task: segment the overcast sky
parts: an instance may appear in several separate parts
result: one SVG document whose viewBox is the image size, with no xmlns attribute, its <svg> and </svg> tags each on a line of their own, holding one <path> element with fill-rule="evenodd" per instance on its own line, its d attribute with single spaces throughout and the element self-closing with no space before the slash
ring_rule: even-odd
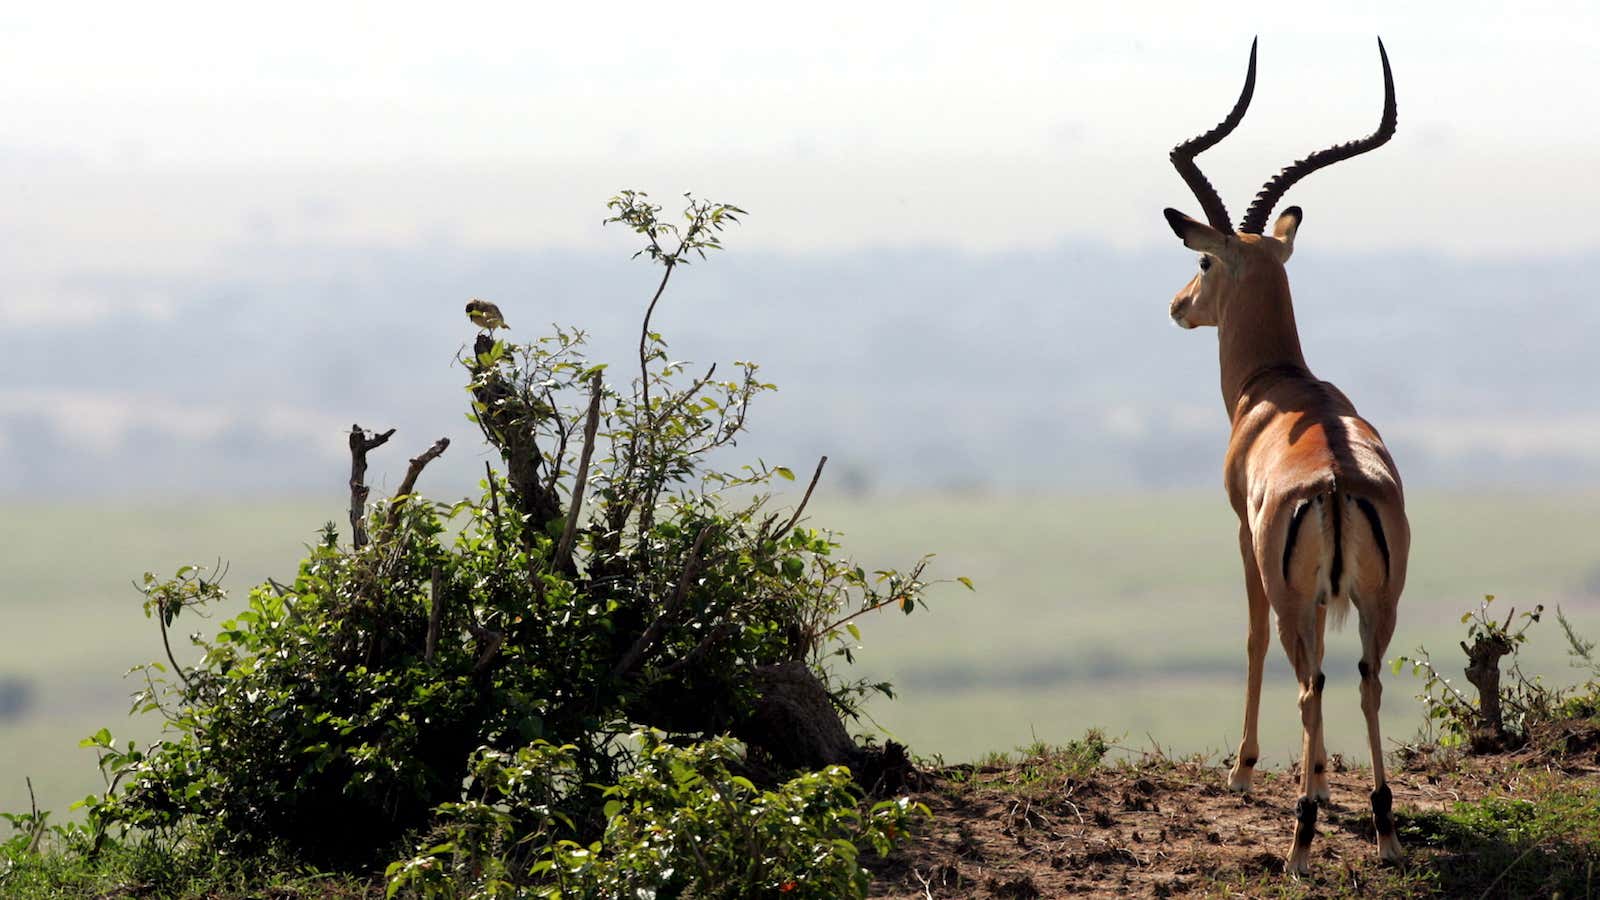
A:
<svg viewBox="0 0 1600 900">
<path fill-rule="evenodd" d="M 40 284 L 79 263 L 184 268 L 205 262 L 219 241 L 268 237 L 392 241 L 439 235 L 474 245 L 628 245 L 597 227 L 605 197 L 626 185 L 669 197 L 687 189 L 751 209 L 741 245 L 801 250 L 928 245 L 980 250 L 1049 246 L 1084 237 L 1132 247 L 1170 239 L 1158 211 L 1169 204 L 1200 213 L 1165 158 L 1171 145 L 1216 123 L 1238 93 L 1251 36 L 1262 38 L 1255 106 L 1233 138 L 1200 159 L 1238 217 L 1261 182 L 1295 156 L 1370 132 L 1381 108 L 1375 34 L 1385 37 L 1399 86 L 1399 135 L 1382 151 L 1309 178 L 1289 198 L 1308 212 L 1301 242 L 1332 250 L 1402 246 L 1463 255 L 1563 252 L 1600 247 L 1592 172 L 1600 150 L 1600 23 L 1591 4 L 1414 3 L 1220 6 L 1188 2 L 1128 4 L 761 3 L 450 5 L 287 3 L 247 6 L 211 3 L 11 4 L 0 11 L 0 266 Z"/>
</svg>

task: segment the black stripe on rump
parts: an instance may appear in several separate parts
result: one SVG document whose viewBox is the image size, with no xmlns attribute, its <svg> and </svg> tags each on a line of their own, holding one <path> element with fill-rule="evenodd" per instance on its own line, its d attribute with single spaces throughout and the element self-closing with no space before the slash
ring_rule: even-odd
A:
<svg viewBox="0 0 1600 900">
<path fill-rule="evenodd" d="M 1342 495 L 1335 491 L 1330 504 L 1332 517 L 1333 547 L 1330 565 L 1330 590 L 1332 598 L 1342 596 L 1341 582 L 1343 571 L 1342 546 L 1342 528 L 1343 512 Z"/>
<path fill-rule="evenodd" d="M 1373 504 L 1365 498 L 1356 496 L 1355 501 L 1366 517 L 1372 530 L 1385 563 L 1385 574 L 1387 579 L 1390 569 L 1390 551 L 1378 512 Z"/>
<path fill-rule="evenodd" d="M 1292 515 L 1288 528 L 1283 553 L 1282 566 L 1284 581 L 1288 583 L 1291 562 L 1297 536 L 1304 518 L 1311 505 L 1309 501 L 1302 501 Z"/>
</svg>

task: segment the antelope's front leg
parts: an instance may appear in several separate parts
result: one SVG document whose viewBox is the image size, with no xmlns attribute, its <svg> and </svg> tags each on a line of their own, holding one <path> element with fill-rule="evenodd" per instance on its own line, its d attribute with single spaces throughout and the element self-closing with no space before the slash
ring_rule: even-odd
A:
<svg viewBox="0 0 1600 900">
<path fill-rule="evenodd" d="M 1264 660 L 1269 644 L 1269 603 L 1256 560 L 1251 535 L 1247 527 L 1241 524 L 1240 540 L 1249 610 L 1247 645 L 1247 683 L 1243 736 L 1229 778 L 1229 789 L 1236 792 L 1245 792 L 1251 788 L 1254 770 L 1259 760 L 1258 719 Z"/>
</svg>

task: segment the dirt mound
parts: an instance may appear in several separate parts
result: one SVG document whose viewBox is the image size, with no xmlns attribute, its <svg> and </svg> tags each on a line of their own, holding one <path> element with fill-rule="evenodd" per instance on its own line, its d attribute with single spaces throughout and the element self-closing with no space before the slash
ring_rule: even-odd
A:
<svg viewBox="0 0 1600 900">
<path fill-rule="evenodd" d="M 1023 898 L 1098 895 L 1170 896 L 1183 894 L 1257 896 L 1263 893 L 1350 892 L 1379 896 L 1439 892 L 1438 866 L 1447 865 L 1451 854 L 1414 827 L 1406 865 L 1398 868 L 1377 863 L 1369 797 L 1371 773 L 1331 759 L 1332 802 L 1321 810 L 1313 853 L 1314 877 L 1307 883 L 1284 879 L 1282 860 L 1290 845 L 1299 788 L 1295 772 L 1258 771 L 1254 792 L 1241 796 L 1225 790 L 1226 767 L 1206 760 L 1174 761 L 1158 755 L 1120 764 L 1086 765 L 1081 758 L 1045 752 L 1005 765 L 951 767 L 926 773 L 920 798 L 937 817 L 919 840 L 876 866 L 873 898 Z M 1423 823 L 1434 813 L 1508 787 L 1507 773 L 1523 764 L 1508 757 L 1468 758 L 1447 755 L 1418 756 L 1389 775 L 1404 841 L 1408 822 Z"/>
</svg>

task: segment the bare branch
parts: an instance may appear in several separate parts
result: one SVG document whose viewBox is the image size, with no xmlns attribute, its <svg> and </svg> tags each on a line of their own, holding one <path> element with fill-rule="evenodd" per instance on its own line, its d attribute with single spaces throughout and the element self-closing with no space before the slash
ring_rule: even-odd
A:
<svg viewBox="0 0 1600 900">
<path fill-rule="evenodd" d="M 697 570 L 704 544 L 713 528 L 708 524 L 700 530 L 691 548 L 674 594 L 661 613 L 646 629 L 623 656 L 613 670 L 613 676 L 619 678 L 629 675 L 640 663 L 681 608 L 686 599 L 689 585 Z"/>
<path fill-rule="evenodd" d="M 406 474 L 394 496 L 394 500 L 409 495 L 413 492 L 417 479 L 426 465 L 441 455 L 448 447 L 451 441 L 446 437 L 442 437 L 420 455 L 411 459 Z"/>
<path fill-rule="evenodd" d="M 496 544 L 496 554 L 502 553 L 504 544 L 501 528 L 501 514 L 499 505 L 497 484 L 492 467 L 489 461 L 485 459 L 486 482 L 488 487 L 492 517 L 492 526 Z"/>
<path fill-rule="evenodd" d="M 367 467 L 367 453 L 387 442 L 395 432 L 393 428 L 369 438 L 366 431 L 357 424 L 352 424 L 349 438 L 349 445 L 352 462 L 349 484 L 351 500 L 349 515 L 352 528 L 352 544 L 359 549 L 369 541 L 364 523 L 365 505 L 370 489 L 363 480 Z"/>
<path fill-rule="evenodd" d="M 37 803 L 31 777 L 24 776 L 28 790 L 30 801 L 30 831 L 29 840 L 24 852 L 31 853 L 36 852 L 46 831 L 45 824 L 45 819 L 41 818 Z"/>
<path fill-rule="evenodd" d="M 569 574 L 575 572 L 572 554 L 599 423 L 603 386 L 602 375 L 597 370 L 591 378 L 591 395 L 584 432 L 584 439 L 566 521 L 555 555 L 555 563 L 560 570 Z"/>
<path fill-rule="evenodd" d="M 389 540 L 393 535 L 399 519 L 399 502 L 413 493 L 417 479 L 426 465 L 439 456 L 448 448 L 450 442 L 448 438 L 441 438 L 428 449 L 418 456 L 411 459 L 406 473 L 398 489 L 392 498 L 388 516 L 383 524 L 383 541 Z"/>
<path fill-rule="evenodd" d="M 432 568 L 430 574 L 430 591 L 431 597 L 429 621 L 426 635 L 424 659 L 430 661 L 434 658 L 441 627 L 443 600 L 440 584 L 440 573 L 439 568 L 436 563 Z"/>
<path fill-rule="evenodd" d="M 773 534 L 772 540 L 776 541 L 790 531 L 797 523 L 801 517 L 808 502 L 819 480 L 828 458 L 825 454 L 820 459 L 812 478 L 799 504 L 791 517 L 782 528 Z"/>
<path fill-rule="evenodd" d="M 677 394 L 673 403 L 663 407 L 662 411 L 651 419 L 653 429 L 657 429 L 669 416 L 678 410 L 710 382 L 717 368 L 717 364 L 713 363 L 705 374 L 694 382 L 685 390 Z"/>
</svg>

